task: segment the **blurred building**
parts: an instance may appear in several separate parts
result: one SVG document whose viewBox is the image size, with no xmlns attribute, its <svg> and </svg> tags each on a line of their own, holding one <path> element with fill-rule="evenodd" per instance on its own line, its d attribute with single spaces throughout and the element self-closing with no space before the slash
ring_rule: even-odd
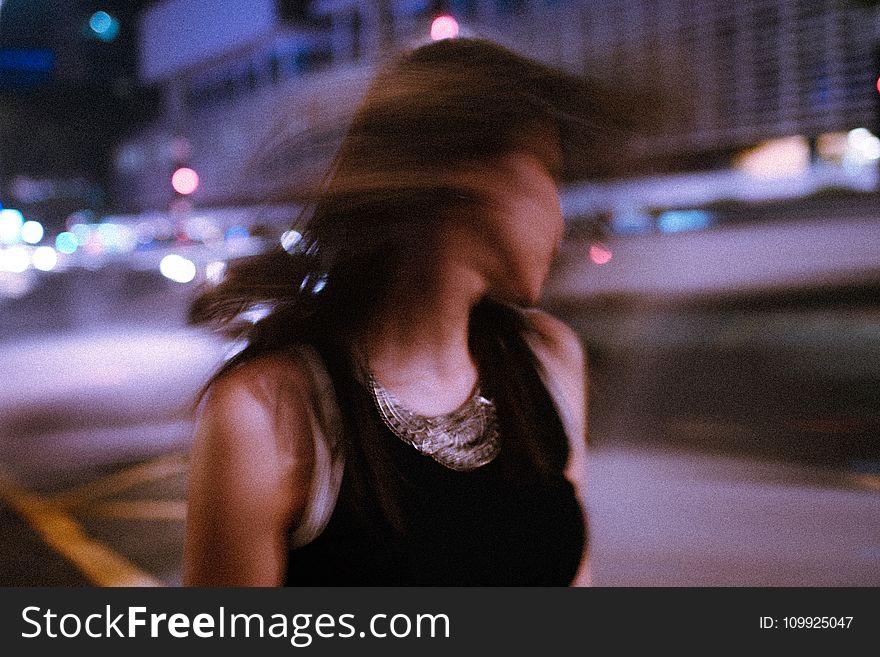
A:
<svg viewBox="0 0 880 657">
<path fill-rule="evenodd" d="M 134 16 L 150 0 L 3 0 L 0 4 L 0 186 L 0 205 L 20 210 L 29 219 L 38 220 L 50 229 L 62 228 L 65 217 L 78 210 L 101 212 L 105 207 L 105 191 L 115 174 L 107 165 L 112 148 L 141 120 L 150 119 L 150 90 L 138 84 L 136 63 L 137 39 Z"/>
<path fill-rule="evenodd" d="M 432 20 L 442 13 L 454 16 L 462 34 L 482 35 L 572 72 L 659 92 L 671 105 L 665 123 L 630 145 L 641 163 L 634 174 L 733 169 L 773 179 L 825 167 L 815 185 L 875 185 L 880 110 L 875 57 L 880 43 L 880 9 L 873 3 L 844 0 L 629 0 L 578 1 L 574 0 L 317 0 L 313 2 L 282 0 L 160 0 L 141 13 L 139 70 L 142 82 L 160 86 L 164 101 L 161 118 L 120 145 L 115 156 L 117 206 L 126 211 L 164 208 L 175 199 L 169 178 L 176 167 L 187 165 L 199 173 L 199 186 L 190 198 L 198 205 L 244 204 L 271 194 L 281 182 L 258 163 L 289 136 L 303 130 L 342 129 L 346 112 L 356 103 L 373 64 L 387 50 L 429 38 Z M 721 181 L 718 196 L 729 195 L 730 182 Z"/>
</svg>

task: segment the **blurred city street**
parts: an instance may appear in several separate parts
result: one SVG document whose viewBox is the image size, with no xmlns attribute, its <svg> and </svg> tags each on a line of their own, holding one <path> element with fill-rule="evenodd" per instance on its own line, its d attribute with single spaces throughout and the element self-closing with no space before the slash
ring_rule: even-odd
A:
<svg viewBox="0 0 880 657">
<path fill-rule="evenodd" d="M 673 314 L 679 324 L 670 331 L 671 313 L 580 311 L 565 318 L 579 329 L 591 351 L 591 416 L 593 447 L 588 465 L 594 583 L 609 586 L 879 585 L 880 574 L 880 460 L 877 453 L 878 314 L 852 304 L 846 313 L 815 310 L 758 312 L 707 310 Z M 0 359 L 11 385 L 0 402 L 2 532 L 0 582 L 5 585 L 179 585 L 185 508 L 187 457 L 192 427 L 186 408 L 196 389 L 223 357 L 225 346 L 203 333 L 181 327 L 181 287 L 163 287 L 167 312 L 125 317 L 123 322 L 5 340 L 0 347 Z M 711 348 L 712 323 L 725 325 L 727 340 Z M 634 349 L 627 327 L 639 326 L 640 351 Z M 112 283 L 114 277 L 93 275 L 92 284 Z M 114 305 L 114 295 L 106 288 L 99 298 Z"/>
<path fill-rule="evenodd" d="M 588 351 L 590 457 L 587 464 L 593 581 L 603 586 L 880 586 L 880 16 L 880 0 L 800 0 L 457 1 L 111 0 L 0 0 L 0 461 L 0 586 L 180 586 L 194 394 L 236 347 L 191 324 L 221 318 L 283 332 L 289 312 L 315 307 L 331 324 L 352 313 L 350 299 L 380 299 L 397 278 L 423 292 L 399 263 L 426 265 L 448 256 L 456 277 L 483 276 L 490 290 L 550 256 L 549 237 L 562 235 L 541 303 L 578 332 Z M 533 58 L 527 83 L 508 84 L 500 65 L 474 83 L 444 83 L 444 74 L 373 77 L 392 57 L 424 45 L 438 53 L 466 45 Z M 524 152 L 542 183 L 540 196 L 504 162 Z M 494 195 L 456 189 L 461 177 L 511 198 L 509 223 Z M 577 82 L 568 92 L 553 85 L 558 73 Z M 198 288 L 213 302 L 188 310 Z M 232 262 L 272 251 L 239 271 Z M 480 57 L 466 56 L 453 67 L 482 66 Z"/>
</svg>

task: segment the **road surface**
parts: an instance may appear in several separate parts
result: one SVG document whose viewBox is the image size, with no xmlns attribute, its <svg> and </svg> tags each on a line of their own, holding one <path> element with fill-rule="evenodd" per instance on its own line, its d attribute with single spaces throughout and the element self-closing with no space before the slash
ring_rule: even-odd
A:
<svg viewBox="0 0 880 657">
<path fill-rule="evenodd" d="M 870 459 L 798 460 L 792 454 L 770 455 L 748 447 L 775 440 L 764 421 L 748 424 L 749 413 L 732 413 L 728 400 L 707 393 L 694 405 L 672 403 L 683 395 L 679 386 L 662 384 L 657 371 L 634 389 L 633 368 L 615 369 L 613 358 L 595 363 L 592 384 L 599 387 L 591 414 L 597 417 L 588 467 L 594 582 L 606 586 L 880 586 L 880 479 Z M 9 382 L 0 404 L 0 466 L 0 520 L 4 538 L 0 552 L 0 585 L 180 585 L 188 456 L 192 427 L 185 405 L 205 377 L 222 359 L 225 346 L 200 332 L 161 325 L 153 328 L 125 326 L 9 341 L 0 347 Z M 686 411 L 667 415 L 664 427 L 687 428 L 689 439 L 662 441 L 662 432 L 624 433 L 648 425 L 658 406 Z M 724 379 L 727 390 L 754 389 L 754 368 L 740 368 Z M 641 406 L 613 400 L 610 390 L 639 390 L 642 400 L 648 387 L 653 391 Z M 684 359 L 668 371 L 708 372 L 703 360 Z M 755 417 L 773 416 L 751 395 Z M 864 409 L 857 402 L 854 413 L 838 408 L 843 416 L 862 417 Z M 774 376 L 787 381 L 791 366 Z"/>
</svg>

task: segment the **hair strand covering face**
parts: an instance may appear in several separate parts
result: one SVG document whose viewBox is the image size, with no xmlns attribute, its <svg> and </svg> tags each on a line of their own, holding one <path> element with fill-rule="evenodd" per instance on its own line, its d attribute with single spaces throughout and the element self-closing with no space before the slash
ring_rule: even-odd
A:
<svg viewBox="0 0 880 657">
<path fill-rule="evenodd" d="M 579 79 L 519 55 L 492 42 L 476 39 L 445 39 L 399 55 L 376 74 L 353 118 L 330 166 L 317 184 L 303 173 L 303 163 L 324 148 L 336 131 L 327 124 L 275 144 L 269 158 L 273 179 L 286 181 L 268 200 L 296 200 L 306 208 L 292 224 L 303 236 L 290 251 L 279 245 L 265 253 L 230 262 L 221 283 L 201 286 L 190 307 L 189 322 L 210 325 L 227 337 L 245 341 L 247 346 L 223 365 L 201 391 L 195 405 L 217 378 L 262 354 L 281 351 L 301 341 L 337 346 L 340 353 L 369 323 L 402 259 L 430 241 L 440 216 L 455 205 L 480 203 L 470 191 L 456 187 L 456 172 L 529 147 L 538 129 L 558 134 L 563 155 L 563 179 L 603 176 L 618 170 L 617 157 L 636 124 L 631 110 L 638 104 L 610 86 Z M 341 443 L 362 466 L 361 480 L 382 490 L 389 487 L 378 455 L 370 453 L 369 427 L 359 426 L 354 403 L 347 409 L 353 437 Z M 491 332 L 515 320 L 498 307 L 476 314 Z M 256 322 L 243 319 L 254 306 L 269 310 Z M 506 379 L 514 386 L 519 373 L 512 371 Z M 515 414 L 517 424 L 529 423 L 527 416 Z M 393 517 L 393 503 L 385 509 Z"/>
<path fill-rule="evenodd" d="M 537 128 L 559 133 L 563 156 L 563 179 L 608 175 L 618 169 L 620 155 L 635 123 L 632 100 L 623 92 L 575 77 L 526 58 L 492 42 L 476 39 L 446 39 L 398 55 L 375 76 L 354 116 L 332 163 L 319 183 L 313 183 L 297 168 L 308 154 L 322 150 L 316 143 L 333 137 L 325 125 L 313 134 L 308 131 L 274 147 L 279 155 L 269 157 L 276 179 L 289 161 L 284 187 L 273 192 L 270 200 L 295 200 L 306 207 L 294 223 L 304 238 L 292 254 L 279 246 L 270 252 L 231 263 L 220 285 L 203 287 L 191 308 L 190 319 L 195 323 L 209 323 L 231 337 L 248 337 L 254 344 L 272 321 L 254 324 L 237 322 L 240 313 L 258 302 L 305 319 L 323 306 L 325 319 L 348 331 L 360 329 L 379 300 L 399 255 L 424 244 L 441 213 L 454 205 L 478 202 L 469 190 L 456 188 L 454 173 L 463 167 L 483 164 L 518 149 L 526 149 Z M 314 282 L 322 280 L 322 293 L 314 295 Z M 277 336 L 283 342 L 293 337 L 289 325 L 285 336 Z M 268 343 L 278 342 L 265 334 Z"/>
</svg>

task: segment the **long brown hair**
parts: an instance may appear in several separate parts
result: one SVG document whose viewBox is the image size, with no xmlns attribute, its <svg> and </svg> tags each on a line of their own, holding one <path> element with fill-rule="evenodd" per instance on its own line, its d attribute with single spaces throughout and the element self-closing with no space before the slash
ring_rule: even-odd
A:
<svg viewBox="0 0 880 657">
<path fill-rule="evenodd" d="M 293 224 L 303 237 L 293 246 L 280 244 L 268 252 L 229 263 L 223 282 L 202 288 L 190 307 L 190 322 L 211 325 L 226 336 L 246 340 L 247 346 L 219 369 L 200 392 L 199 400 L 216 379 L 263 354 L 279 351 L 299 341 L 320 345 L 323 353 L 344 357 L 346 345 L 368 325 L 404 259 L 432 237 L 442 213 L 457 205 L 479 206 L 481 200 L 452 183 L 449 173 L 460 168 L 490 162 L 508 153 L 528 148 L 528 137 L 542 126 L 558 132 L 564 153 L 564 177 L 599 175 L 613 170 L 612 145 L 619 147 L 624 125 L 620 94 L 540 64 L 487 40 L 450 38 L 399 55 L 376 75 L 355 115 L 334 160 L 321 184 L 308 191 L 291 179 L 291 195 L 305 202 L 305 211 Z M 372 412 L 354 390 L 337 390 L 348 430 L 340 447 L 347 452 L 346 471 L 362 487 L 378 491 L 387 519 L 396 518 L 394 495 L 376 445 L 376 428 L 363 419 Z M 499 372 L 509 365 L 511 352 L 524 353 L 514 337 L 527 329 L 516 309 L 487 297 L 474 310 L 471 320 L 471 346 L 478 365 Z M 494 392 L 503 424 L 522 438 L 523 453 L 541 469 L 551 468 L 542 455 L 541 432 L 518 395 L 528 384 L 515 368 L 496 378 Z M 256 323 L 242 321 L 242 314 L 258 305 L 268 314 Z"/>
</svg>

